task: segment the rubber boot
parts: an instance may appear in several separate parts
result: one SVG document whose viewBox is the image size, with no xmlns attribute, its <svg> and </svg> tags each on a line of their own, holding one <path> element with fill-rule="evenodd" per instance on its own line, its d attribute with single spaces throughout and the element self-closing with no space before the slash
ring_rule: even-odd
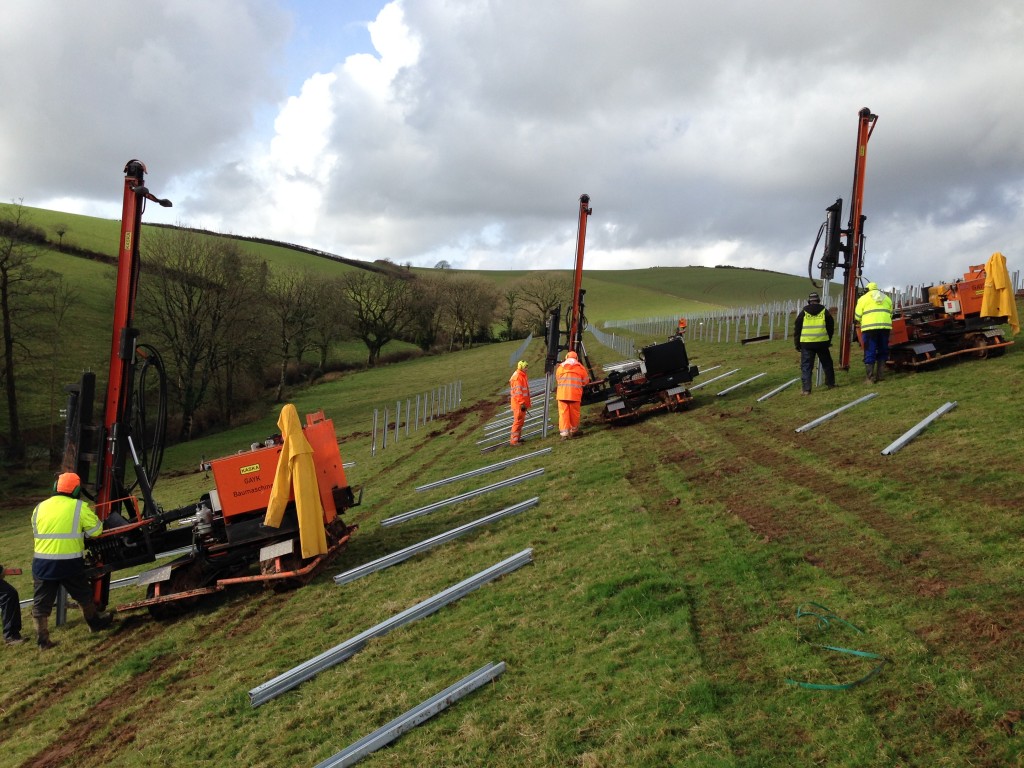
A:
<svg viewBox="0 0 1024 768">
<path fill-rule="evenodd" d="M 865 383 L 869 384 L 874 383 L 873 368 L 873 364 L 865 364 L 865 368 L 866 376 Z"/>
<path fill-rule="evenodd" d="M 874 380 L 877 382 L 881 382 L 883 380 L 885 371 L 885 361 L 876 361 L 875 366 Z"/>
<path fill-rule="evenodd" d="M 46 650 L 54 647 L 58 644 L 50 640 L 48 629 L 48 617 L 33 617 L 37 633 L 37 645 L 40 650 Z"/>
<path fill-rule="evenodd" d="M 96 632 L 110 627 L 113 622 L 113 615 L 109 612 L 98 612 L 95 605 L 92 603 L 82 604 L 82 613 L 91 632 Z"/>
</svg>

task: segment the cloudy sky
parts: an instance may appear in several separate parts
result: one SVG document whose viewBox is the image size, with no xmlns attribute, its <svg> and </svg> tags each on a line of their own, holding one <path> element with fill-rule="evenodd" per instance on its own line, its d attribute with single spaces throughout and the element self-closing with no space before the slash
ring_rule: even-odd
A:
<svg viewBox="0 0 1024 768">
<path fill-rule="evenodd" d="M 172 210 L 149 206 L 145 219 L 284 240 L 355 258 L 432 266 L 442 259 L 466 269 L 572 268 L 579 195 L 591 195 L 585 268 L 602 269 L 724 264 L 804 274 L 825 207 L 842 196 L 846 226 L 860 108 L 879 115 L 868 149 L 864 207 L 867 235 L 865 276 L 887 286 L 950 280 L 999 249 L 1013 271 L 1024 266 L 1024 8 L 1020 0 L 786 0 L 395 0 L 173 0 L 161 3 L 132 0 L 5 0 L 0 37 L 0 200 L 118 219 L 124 163 L 135 157 L 147 163 L 151 190 L 174 201 Z"/>
</svg>

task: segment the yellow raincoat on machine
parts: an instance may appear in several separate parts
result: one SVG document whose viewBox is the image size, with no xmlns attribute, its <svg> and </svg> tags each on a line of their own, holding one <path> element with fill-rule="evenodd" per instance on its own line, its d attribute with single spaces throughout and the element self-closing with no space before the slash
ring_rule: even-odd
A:
<svg viewBox="0 0 1024 768">
<path fill-rule="evenodd" d="M 980 313 L 983 317 L 999 317 L 1006 316 L 1014 336 L 1020 329 L 1015 299 L 1004 256 L 1001 252 L 994 252 L 985 266 L 986 277 Z"/>
<path fill-rule="evenodd" d="M 295 405 L 286 404 L 282 410 L 277 423 L 283 442 L 264 522 L 266 526 L 279 527 L 293 490 L 298 520 L 302 558 L 308 558 L 327 553 L 328 548 L 324 526 L 324 511 L 320 496 L 312 448 L 304 435 Z"/>
</svg>

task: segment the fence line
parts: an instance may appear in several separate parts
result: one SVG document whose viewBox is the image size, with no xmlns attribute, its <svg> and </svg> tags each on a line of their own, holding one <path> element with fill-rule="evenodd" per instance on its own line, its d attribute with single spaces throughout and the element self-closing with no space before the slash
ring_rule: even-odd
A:
<svg viewBox="0 0 1024 768">
<path fill-rule="evenodd" d="M 434 420 L 449 413 L 457 408 L 462 401 L 462 380 L 457 380 L 415 396 L 415 402 L 411 396 L 404 400 L 396 400 L 393 413 L 386 405 L 383 409 L 383 417 L 381 421 L 381 409 L 374 409 L 372 419 L 370 456 L 375 456 L 378 449 L 378 436 L 380 440 L 380 450 L 386 449 L 389 440 L 396 445 L 401 438 L 403 424 L 406 439 L 414 431 Z"/>
<path fill-rule="evenodd" d="M 688 323 L 687 334 L 688 339 L 710 342 L 740 342 L 746 339 L 765 336 L 769 339 L 788 339 L 797 315 L 805 304 L 804 300 L 776 301 L 748 307 L 737 307 L 691 314 L 602 322 L 605 331 L 590 325 L 589 329 L 601 344 L 612 348 L 624 356 L 634 356 L 636 339 L 607 332 L 607 329 L 620 329 L 645 337 L 668 337 L 676 334 L 680 317 L 685 317 Z M 921 303 L 927 284 L 889 289 L 895 308 Z M 1014 294 L 1024 291 L 1020 270 L 1015 270 L 1011 275 Z M 824 295 L 821 300 L 827 308 L 838 311 L 839 297 Z"/>
</svg>

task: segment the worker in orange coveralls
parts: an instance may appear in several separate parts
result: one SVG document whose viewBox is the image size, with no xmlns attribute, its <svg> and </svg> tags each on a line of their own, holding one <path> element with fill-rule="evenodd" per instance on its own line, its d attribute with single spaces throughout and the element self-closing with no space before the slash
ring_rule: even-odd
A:
<svg viewBox="0 0 1024 768">
<path fill-rule="evenodd" d="M 521 359 L 517 364 L 517 368 L 509 380 L 510 392 L 510 405 L 513 416 L 510 438 L 510 444 L 514 446 L 519 445 L 523 442 L 522 437 L 522 431 L 527 412 L 531 406 L 530 387 L 527 373 L 528 363 Z"/>
<path fill-rule="evenodd" d="M 576 352 L 569 350 L 563 363 L 558 366 L 555 373 L 557 385 L 556 396 L 558 401 L 559 417 L 559 427 L 561 439 L 568 439 L 578 433 L 580 418 L 580 406 L 584 387 L 589 381 L 589 375 L 585 367 L 579 362 Z"/>
</svg>

